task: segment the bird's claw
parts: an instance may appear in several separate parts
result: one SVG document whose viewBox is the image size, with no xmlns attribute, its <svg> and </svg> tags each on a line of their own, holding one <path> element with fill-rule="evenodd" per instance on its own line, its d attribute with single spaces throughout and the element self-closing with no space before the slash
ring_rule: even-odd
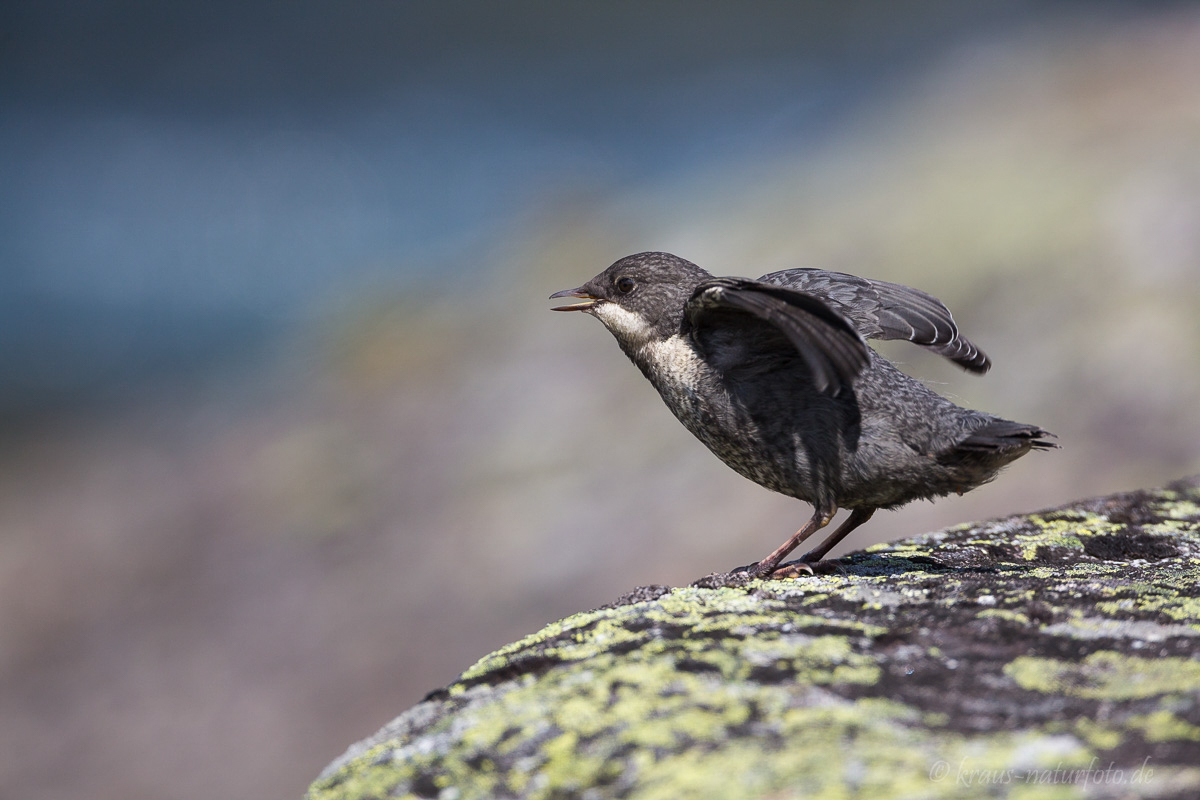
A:
<svg viewBox="0 0 1200 800">
<path fill-rule="evenodd" d="M 785 580 L 811 576 L 817 573 L 812 564 L 801 559 L 783 564 L 768 571 L 763 569 L 761 562 L 741 566 L 724 573 L 713 573 L 690 584 L 700 588 L 731 588 L 744 586 L 754 580 Z M 832 571 L 838 569 L 834 562 L 821 562 L 819 567 L 828 565 Z"/>
<path fill-rule="evenodd" d="M 801 561 L 793 561 L 778 567 L 768 575 L 764 579 L 774 580 L 791 579 L 811 576 L 815 574 L 813 567 L 808 563 Z"/>
<path fill-rule="evenodd" d="M 796 578 L 803 576 L 809 576 L 814 574 L 813 568 L 803 560 L 790 562 L 770 569 L 764 569 L 761 562 L 736 568 L 729 574 L 744 575 L 751 579 L 771 580 Z"/>
<path fill-rule="evenodd" d="M 743 567 L 727 572 L 710 574 L 691 583 L 693 587 L 710 589 L 725 588 L 739 588 L 747 585 L 754 578 Z"/>
</svg>

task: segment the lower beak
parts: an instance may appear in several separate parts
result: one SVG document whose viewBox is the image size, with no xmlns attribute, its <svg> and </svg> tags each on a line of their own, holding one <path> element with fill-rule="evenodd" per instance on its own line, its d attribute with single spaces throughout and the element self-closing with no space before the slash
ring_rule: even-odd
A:
<svg viewBox="0 0 1200 800">
<path fill-rule="evenodd" d="M 596 305 L 599 301 L 599 299 L 587 293 L 580 288 L 565 290 L 557 292 L 551 295 L 550 299 L 564 298 L 568 297 L 584 299 L 584 302 L 555 307 L 550 310 L 557 311 L 580 311 L 589 309 Z"/>
</svg>

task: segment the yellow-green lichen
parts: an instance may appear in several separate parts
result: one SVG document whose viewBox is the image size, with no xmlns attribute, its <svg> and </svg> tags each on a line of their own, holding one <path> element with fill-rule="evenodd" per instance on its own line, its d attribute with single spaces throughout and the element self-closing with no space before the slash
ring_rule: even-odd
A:
<svg viewBox="0 0 1200 800">
<path fill-rule="evenodd" d="M 1172 520 L 1191 521 L 1200 521 L 1200 503 L 1192 499 L 1172 499 L 1159 503 L 1161 513 Z"/>
<path fill-rule="evenodd" d="M 1004 668 L 1004 673 L 1024 689 L 1047 693 L 1105 700 L 1124 700 L 1180 692 L 1200 692 L 1200 662 L 1191 659 L 1175 657 L 1153 659 L 1128 656 L 1112 651 L 1096 651 L 1078 663 L 1031 656 L 1020 656 Z"/>
<path fill-rule="evenodd" d="M 1161 709 L 1150 713 L 1131 717 L 1128 722 L 1128 727 L 1138 730 L 1148 742 L 1184 741 L 1200 742 L 1200 727 L 1181 719 L 1169 710 Z"/>
<path fill-rule="evenodd" d="M 1027 798 L 1082 797 L 1076 785 L 1053 782 L 1053 775 L 1087 768 L 1094 757 L 1085 747 L 1069 739 L 1023 734 L 999 734 L 966 740 L 912 730 L 899 720 L 909 715 L 884 703 L 863 707 L 813 707 L 792 709 L 782 716 L 789 735 L 785 757 L 773 757 L 771 743 L 751 738 L 698 744 L 668 758 L 639 747 L 631 759 L 604 758 L 602 752 L 619 752 L 635 741 L 621 737 L 590 754 L 574 732 L 565 732 L 543 745 L 539 758 L 529 763 L 519 783 L 491 771 L 458 769 L 458 761 L 413 759 L 398 769 L 378 772 L 379 780 L 369 785 L 352 779 L 315 786 L 310 797 L 326 799 L 395 796 L 393 789 L 411 785 L 412 776 L 425 776 L 430 783 L 455 787 L 458 798 L 488 798 L 516 792 L 534 800 L 578 793 L 590 786 L 628 786 L 623 795 L 638 800 L 673 800 L 692 797 L 716 800 L 748 798 L 882 796 L 922 798 L 955 798 L 974 793 L 988 793 L 997 785 L 1017 784 Z"/>
<path fill-rule="evenodd" d="M 977 616 L 980 618 L 992 618 L 1003 619 L 1025 625 L 1030 623 L 1026 613 L 1005 608 L 988 608 L 979 612 Z"/>
<path fill-rule="evenodd" d="M 1033 524 L 1034 530 L 1024 529 L 1008 537 L 1009 543 L 1017 547 L 1021 560 L 1032 561 L 1038 557 L 1038 550 L 1043 547 L 1056 547 L 1083 550 L 1081 538 L 1120 530 L 1120 526 L 1099 515 L 1086 514 L 1081 518 L 1048 517 L 1044 515 L 1033 514 L 1024 518 Z"/>
<path fill-rule="evenodd" d="M 1081 718 L 1074 721 L 1072 727 L 1073 733 L 1093 748 L 1103 751 L 1109 751 L 1119 746 L 1123 737 L 1121 731 L 1109 725 L 1085 718 Z"/>
</svg>

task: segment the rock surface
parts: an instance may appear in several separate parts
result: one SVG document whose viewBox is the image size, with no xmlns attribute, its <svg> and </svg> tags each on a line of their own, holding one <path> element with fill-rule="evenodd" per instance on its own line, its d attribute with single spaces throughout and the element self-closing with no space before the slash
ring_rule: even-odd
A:
<svg viewBox="0 0 1200 800">
<path fill-rule="evenodd" d="M 610 606 L 565 618 L 486 657 L 330 765 L 309 790 L 311 800 L 383 798 L 638 798 L 949 797 L 1200 797 L 1200 477 L 1161 489 L 1109 496 L 1034 514 L 961 526 L 849 555 L 828 575 L 718 589 L 643 587 Z"/>
</svg>

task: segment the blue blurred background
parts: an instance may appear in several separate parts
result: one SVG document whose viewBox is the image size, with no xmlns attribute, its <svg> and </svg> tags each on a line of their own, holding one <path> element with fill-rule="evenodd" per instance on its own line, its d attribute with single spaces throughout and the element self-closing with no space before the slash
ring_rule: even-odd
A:
<svg viewBox="0 0 1200 800">
<path fill-rule="evenodd" d="M 737 478 L 690 439 L 594 320 L 550 314 L 545 298 L 639 249 L 669 249 L 719 274 L 755 275 L 791 266 L 822 266 L 915 285 L 941 296 L 997 366 L 981 381 L 902 347 L 885 351 L 955 400 L 1056 431 L 1065 450 L 1032 456 L 977 493 L 878 516 L 841 551 L 960 522 L 1163 482 L 1200 468 L 1200 8 L 1195 3 L 905 0 L 891 3 L 475 2 L 252 3 L 8 2 L 0 14 L 0 797 L 297 796 L 328 760 L 494 648 L 557 617 L 603 603 L 639 583 L 679 583 L 763 556 L 808 517 L 808 508 Z"/>
</svg>

